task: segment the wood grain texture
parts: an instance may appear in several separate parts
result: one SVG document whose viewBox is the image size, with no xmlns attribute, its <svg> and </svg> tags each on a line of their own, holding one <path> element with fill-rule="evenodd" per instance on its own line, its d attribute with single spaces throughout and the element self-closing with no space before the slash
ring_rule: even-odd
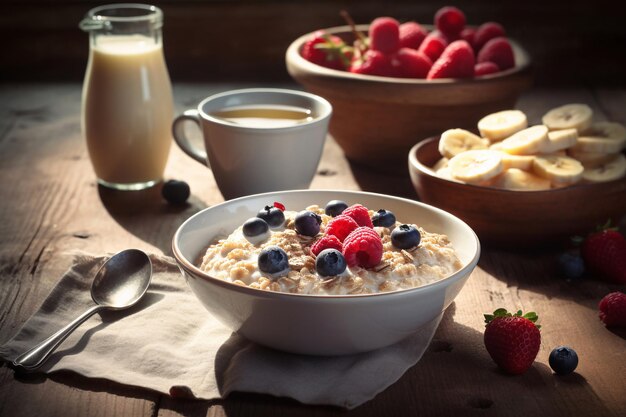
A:
<svg viewBox="0 0 626 417">
<path fill-rule="evenodd" d="M 85 378 L 66 372 L 47 376 L 16 377 L 7 365 L 0 366 L 0 416 L 220 416 L 329 416 L 482 415 L 619 416 L 626 412 L 626 334 L 605 329 L 597 317 L 597 303 L 605 293 L 624 288 L 591 279 L 568 283 L 559 276 L 555 261 L 558 250 L 511 252 L 496 248 L 484 248 L 478 267 L 447 313 L 423 359 L 375 399 L 350 412 L 330 407 L 308 407 L 287 399 L 237 393 L 227 399 L 213 402 L 175 399 L 137 388 Z M 7 85 L 0 88 L 0 306 L 0 344 L 9 338 L 34 312 L 70 264 L 74 249 L 95 253 L 115 252 L 130 246 L 169 255 L 171 235 L 186 218 L 200 209 L 223 201 L 210 172 L 173 147 L 165 177 L 183 179 L 191 185 L 192 195 L 189 205 L 174 209 L 160 198 L 158 187 L 139 193 L 110 192 L 96 185 L 80 130 L 80 85 L 71 83 Z M 542 325 L 542 345 L 534 366 L 524 375 L 513 377 L 502 374 L 490 359 L 482 343 L 483 314 L 501 306 L 537 311 Z M 312 187 L 375 191 L 416 198 L 407 175 L 396 177 L 378 174 L 347 162 L 336 142 L 329 138 Z M 550 107 L 570 102 L 587 102 L 602 117 L 625 122 L 626 93 L 622 90 L 535 90 L 523 95 L 518 104 L 534 121 Z M 236 84 L 175 84 L 174 89 L 177 112 L 193 106 L 208 94 L 248 85 Z M 547 364 L 549 351 L 560 344 L 575 347 L 581 360 L 576 373 L 565 377 L 555 377 Z"/>
</svg>

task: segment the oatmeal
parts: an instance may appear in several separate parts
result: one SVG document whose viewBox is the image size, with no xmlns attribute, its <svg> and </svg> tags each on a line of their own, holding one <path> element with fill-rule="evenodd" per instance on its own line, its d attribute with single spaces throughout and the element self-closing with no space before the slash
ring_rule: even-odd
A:
<svg viewBox="0 0 626 417">
<path fill-rule="evenodd" d="M 416 225 L 407 225 L 396 221 L 392 213 L 384 210 L 374 212 L 356 204 L 335 217 L 327 215 L 325 209 L 315 205 L 301 212 L 283 210 L 279 213 L 272 207 L 264 208 L 268 213 L 277 214 L 281 221 L 272 220 L 272 227 L 257 219 L 250 219 L 230 234 L 211 244 L 202 258 L 200 268 L 211 276 L 247 287 L 289 293 L 327 295 L 370 294 L 418 287 L 445 278 L 461 268 L 461 264 L 447 236 L 429 232 Z"/>
</svg>

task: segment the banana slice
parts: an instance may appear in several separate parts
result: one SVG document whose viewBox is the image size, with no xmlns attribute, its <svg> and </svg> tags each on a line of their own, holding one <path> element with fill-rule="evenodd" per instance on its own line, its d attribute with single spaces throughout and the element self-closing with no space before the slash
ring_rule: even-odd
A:
<svg viewBox="0 0 626 417">
<path fill-rule="evenodd" d="M 626 157 L 619 153 L 614 159 L 601 165 L 599 165 L 593 168 L 585 168 L 583 175 L 583 180 L 591 182 L 601 182 L 610 181 L 622 178 L 626 175 Z"/>
<path fill-rule="evenodd" d="M 568 104 L 553 109 L 547 112 L 542 118 L 542 122 L 551 130 L 558 130 L 574 128 L 581 132 L 588 128 L 592 122 L 593 112 L 591 108 L 584 104 Z"/>
<path fill-rule="evenodd" d="M 515 168 L 510 168 L 498 176 L 495 185 L 497 187 L 511 190 L 528 191 L 546 190 L 551 188 L 551 184 L 549 180 L 546 179 L 529 172 Z"/>
<path fill-rule="evenodd" d="M 549 142 L 541 149 L 541 153 L 549 154 L 552 153 L 570 148 L 577 143 L 578 135 L 578 131 L 572 128 L 570 129 L 556 130 L 548 132 Z"/>
<path fill-rule="evenodd" d="M 438 171 L 439 169 L 447 167 L 447 166 L 449 159 L 444 157 L 440 159 L 439 159 L 432 168 L 433 171 Z"/>
<path fill-rule="evenodd" d="M 582 164 L 577 160 L 567 156 L 549 155 L 542 155 L 536 157 L 533 163 L 533 172 L 539 176 L 548 180 L 554 185 L 569 185 L 578 182 L 582 177 L 584 169 Z"/>
<path fill-rule="evenodd" d="M 518 155 L 527 155 L 539 153 L 543 149 L 549 146 L 548 128 L 544 125 L 537 125 L 522 130 L 516 133 L 502 141 L 502 150 L 508 153 Z"/>
<path fill-rule="evenodd" d="M 452 174 L 450 167 L 446 166 L 441 168 L 436 171 L 436 175 L 441 178 L 447 180 L 462 183 L 464 182 L 454 177 Z"/>
<path fill-rule="evenodd" d="M 570 148 L 567 152 L 569 156 L 580 161 L 586 169 L 596 167 L 612 160 L 617 157 L 618 153 L 587 152 L 581 151 L 574 148 Z"/>
<path fill-rule="evenodd" d="M 495 142 L 489 145 L 489 149 L 495 150 L 502 151 L 504 152 L 502 148 L 502 142 Z"/>
<path fill-rule="evenodd" d="M 464 151 L 475 149 L 487 149 L 487 145 L 482 138 L 464 129 L 450 129 L 442 133 L 438 148 L 441 155 L 447 158 L 451 158 Z"/>
<path fill-rule="evenodd" d="M 505 170 L 512 169 L 517 169 L 521 170 L 528 171 L 532 170 L 533 162 L 536 156 L 532 155 L 513 155 L 502 151 L 502 156 L 503 166 Z"/>
<path fill-rule="evenodd" d="M 580 136 L 575 147 L 576 151 L 603 153 L 617 153 L 626 147 L 626 129 L 622 124 L 614 122 L 596 122 Z"/>
<path fill-rule="evenodd" d="M 524 129 L 528 126 L 527 118 L 525 114 L 518 110 L 507 110 L 489 114 L 478 121 L 478 128 L 481 136 L 487 138 L 492 142 L 496 142 L 508 137 L 517 132 Z"/>
<path fill-rule="evenodd" d="M 495 177 L 503 171 L 502 155 L 500 151 L 486 150 L 471 150 L 461 153 L 450 159 L 448 165 L 454 177 L 462 181 L 475 184 L 482 183 Z"/>
</svg>

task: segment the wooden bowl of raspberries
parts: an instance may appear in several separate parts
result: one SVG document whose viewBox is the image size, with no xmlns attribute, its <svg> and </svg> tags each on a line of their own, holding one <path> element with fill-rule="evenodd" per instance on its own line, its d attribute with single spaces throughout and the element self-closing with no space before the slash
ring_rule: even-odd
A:
<svg viewBox="0 0 626 417">
<path fill-rule="evenodd" d="M 288 73 L 308 91 L 326 98 L 334 106 L 329 131 L 350 161 L 380 171 L 406 174 L 406 155 L 417 140 L 439 134 L 453 124 L 461 128 L 471 128 L 484 114 L 513 107 L 520 94 L 532 85 L 531 59 L 521 46 L 506 36 L 505 28 L 493 21 L 475 27 L 466 26 L 465 17 L 459 9 L 445 6 L 436 13 L 434 27 L 412 22 L 401 23 L 390 17 L 379 17 L 367 25 L 350 25 L 325 29 L 303 35 L 290 45 L 285 55 Z"/>
</svg>

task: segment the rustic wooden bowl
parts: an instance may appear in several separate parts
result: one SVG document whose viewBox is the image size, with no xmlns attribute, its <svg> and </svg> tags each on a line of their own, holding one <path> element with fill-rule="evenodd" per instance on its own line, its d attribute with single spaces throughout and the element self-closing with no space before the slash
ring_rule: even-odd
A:
<svg viewBox="0 0 626 417">
<path fill-rule="evenodd" d="M 407 153 L 417 140 L 439 134 L 449 128 L 474 128 L 481 117 L 496 111 L 513 108 L 520 94 L 531 85 L 532 79 L 529 56 L 519 45 L 512 41 L 516 59 L 516 67 L 496 74 L 475 79 L 460 80 L 446 79 L 428 81 L 420 79 L 408 79 L 362 75 L 325 68 L 305 60 L 299 53 L 303 44 L 310 36 L 310 32 L 295 40 L 288 48 L 286 54 L 286 63 L 289 74 L 308 91 L 326 98 L 334 106 L 329 132 L 342 148 L 348 159 L 380 171 L 404 173 Z M 324 29 L 350 42 L 355 38 L 348 26 Z M 366 33 L 368 25 L 359 25 L 358 29 Z"/>
<path fill-rule="evenodd" d="M 430 168 L 441 158 L 438 149 L 438 137 L 433 137 L 416 144 L 408 154 L 410 176 L 415 189 L 422 202 L 438 207 L 455 215 L 463 220 L 474 229 L 482 242 L 513 247 L 526 247 L 530 248 L 560 241 L 566 243 L 569 237 L 591 231 L 599 224 L 604 223 L 610 218 L 617 223 L 626 213 L 626 179 L 594 184 L 582 184 L 558 189 L 542 191 L 513 191 L 472 185 L 454 182 L 437 177 Z"/>
</svg>

